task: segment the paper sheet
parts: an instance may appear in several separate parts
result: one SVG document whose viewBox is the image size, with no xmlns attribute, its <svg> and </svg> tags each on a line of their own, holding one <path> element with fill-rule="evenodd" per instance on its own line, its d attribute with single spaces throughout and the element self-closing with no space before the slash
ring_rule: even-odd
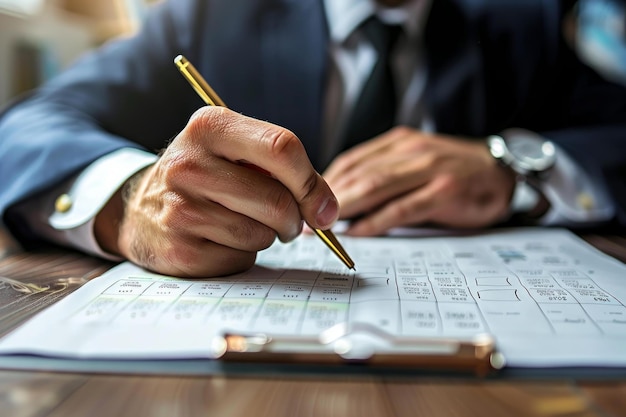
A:
<svg viewBox="0 0 626 417">
<path fill-rule="evenodd" d="M 211 337 L 225 330 L 283 335 L 313 336 L 339 323 L 368 323 L 396 336 L 468 338 L 480 333 L 492 334 L 508 365 L 526 367 L 579 366 L 626 366 L 626 265 L 601 253 L 565 229 L 497 229 L 477 235 L 433 237 L 339 238 L 356 264 L 357 272 L 347 270 L 316 236 L 302 236 L 290 244 L 277 243 L 259 254 L 256 266 L 243 274 L 222 278 L 188 280 L 156 275 L 126 262 L 96 278 L 0 340 L 0 354 L 22 353 L 74 358 L 156 359 L 211 358 Z"/>
</svg>

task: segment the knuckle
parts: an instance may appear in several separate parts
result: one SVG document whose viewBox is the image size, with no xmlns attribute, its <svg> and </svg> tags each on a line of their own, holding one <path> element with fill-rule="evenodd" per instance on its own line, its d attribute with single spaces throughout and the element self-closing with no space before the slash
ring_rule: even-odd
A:
<svg viewBox="0 0 626 417">
<path fill-rule="evenodd" d="M 272 125 L 262 132 L 260 140 L 261 144 L 263 144 L 271 157 L 283 161 L 291 155 L 293 154 L 293 150 L 302 146 L 299 140 L 294 133 L 287 129 Z"/>
<path fill-rule="evenodd" d="M 318 187 L 319 182 L 321 178 L 316 172 L 312 172 L 305 180 L 300 189 L 301 191 L 301 195 L 297 197 L 300 202 L 304 202 L 314 199 L 315 191 Z"/>
<path fill-rule="evenodd" d="M 405 125 L 400 125 L 392 128 L 390 132 L 391 133 L 395 136 L 406 136 L 414 132 L 415 131 L 411 128 Z"/>
<path fill-rule="evenodd" d="M 190 118 L 185 128 L 185 133 L 194 141 L 199 141 L 204 139 L 208 132 L 212 132 L 219 133 L 227 131 L 234 122 L 232 117 L 232 113 L 226 108 L 217 106 L 205 106 L 195 111 Z M 219 137 L 221 135 L 214 135 L 215 137 Z"/>
<path fill-rule="evenodd" d="M 406 126 L 397 126 L 392 129 L 392 134 L 389 139 L 394 141 L 394 146 L 398 146 L 398 149 L 408 152 L 424 152 L 431 149 L 434 144 L 429 134 L 422 132 L 415 131 L 414 129 Z"/>
<path fill-rule="evenodd" d="M 392 217 L 401 221 L 405 221 L 412 216 L 413 210 L 411 206 L 404 204 L 399 203 L 393 204 L 390 208 L 390 213 Z"/>
<path fill-rule="evenodd" d="M 270 229 L 250 219 L 247 219 L 242 221 L 230 223 L 225 226 L 228 233 L 243 247 L 247 249 L 256 251 L 265 249 L 271 245 L 275 238 L 275 233 Z"/>
<path fill-rule="evenodd" d="M 405 149 L 404 150 L 408 153 L 415 153 L 424 154 L 431 149 L 430 143 L 424 140 L 419 139 L 415 140 L 407 141 L 403 144 Z"/>
<path fill-rule="evenodd" d="M 229 119 L 227 110 L 225 107 L 213 106 L 204 106 L 195 111 L 191 116 L 188 123 L 188 126 L 194 128 L 206 128 L 206 126 L 218 126 L 223 123 L 226 123 Z"/>
<path fill-rule="evenodd" d="M 366 194 L 370 194 L 378 191 L 382 188 L 386 186 L 393 179 L 393 175 L 388 172 L 380 172 L 373 176 L 368 176 L 363 182 L 362 188 L 362 192 Z"/>
<path fill-rule="evenodd" d="M 289 190 L 283 187 L 279 187 L 268 196 L 266 208 L 268 216 L 276 221 L 292 217 L 298 210 L 297 202 L 295 200 Z"/>
<path fill-rule="evenodd" d="M 445 161 L 445 157 L 437 152 L 432 152 L 428 149 L 428 145 L 422 144 L 419 152 L 422 154 L 422 161 L 424 169 L 433 170 L 440 170 L 443 165 L 444 165 Z"/>
<path fill-rule="evenodd" d="M 343 151 L 336 156 L 332 162 L 332 163 L 331 167 L 341 170 L 348 166 L 352 163 L 351 153 L 346 151 Z"/>
<path fill-rule="evenodd" d="M 255 236 L 256 232 L 255 227 L 252 225 L 250 220 L 244 219 L 243 221 L 237 222 L 231 222 L 225 225 L 226 230 L 236 241 L 244 244 L 244 246 L 248 246 Z"/>
<path fill-rule="evenodd" d="M 174 149 L 171 148 L 159 159 L 155 173 L 156 178 L 162 181 L 168 189 L 177 188 L 182 188 L 192 180 L 201 177 L 203 169 L 200 163 L 201 159 L 194 157 L 195 149 L 193 145 L 178 147 Z"/>
<path fill-rule="evenodd" d="M 159 222 L 164 230 L 171 233 L 181 230 L 190 230 L 201 221 L 200 214 L 195 208 L 194 204 L 177 193 L 171 192 L 165 192 L 162 197 L 162 210 L 159 218 Z"/>
<path fill-rule="evenodd" d="M 160 159 L 160 168 L 163 173 L 163 179 L 166 185 L 171 186 L 175 186 L 179 184 L 181 178 L 187 177 L 198 171 L 199 167 L 196 161 L 190 158 L 186 158 L 182 153 L 171 153 Z"/>
<path fill-rule="evenodd" d="M 435 185 L 437 192 L 443 195 L 453 195 L 459 193 L 461 189 L 460 185 L 454 176 L 450 174 L 442 174 L 438 177 Z"/>
<path fill-rule="evenodd" d="M 163 156 L 159 161 L 159 178 L 163 183 L 166 190 L 176 190 L 183 193 L 193 185 L 202 184 L 203 187 L 221 189 L 223 188 L 227 174 L 218 170 L 208 170 L 207 167 L 214 163 L 217 158 L 213 155 L 205 152 L 202 157 L 193 156 L 193 149 L 186 149 L 179 152 L 171 152 Z"/>
</svg>

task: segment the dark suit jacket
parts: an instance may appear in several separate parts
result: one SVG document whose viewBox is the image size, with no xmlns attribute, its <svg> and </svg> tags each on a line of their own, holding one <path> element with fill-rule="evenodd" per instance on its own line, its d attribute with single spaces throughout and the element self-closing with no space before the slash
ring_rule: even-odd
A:
<svg viewBox="0 0 626 417">
<path fill-rule="evenodd" d="M 320 137 L 325 76 L 328 63 L 327 32 L 322 0 L 174 0 L 155 8 L 138 36 L 109 43 L 79 60 L 73 67 L 7 111 L 0 119 L 0 212 L 8 226 L 21 238 L 19 211 L 10 207 L 79 171 L 95 159 L 125 145 L 158 151 L 183 128 L 191 114 L 203 104 L 174 67 L 173 58 L 179 54 L 187 55 L 231 109 L 285 126 L 296 133 L 313 156 L 317 154 Z M 565 149 L 593 176 L 604 180 L 619 207 L 619 221 L 626 226 L 626 88 L 606 82 L 579 62 L 563 40 L 561 24 L 565 5 L 556 0 L 434 0 L 425 35 L 429 70 L 427 93 L 428 105 L 439 132 L 481 138 L 509 127 L 521 127 L 539 132 Z"/>
</svg>

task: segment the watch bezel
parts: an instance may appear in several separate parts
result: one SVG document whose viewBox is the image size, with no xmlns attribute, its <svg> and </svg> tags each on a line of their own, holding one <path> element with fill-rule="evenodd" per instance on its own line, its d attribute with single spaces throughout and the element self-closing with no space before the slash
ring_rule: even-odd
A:
<svg viewBox="0 0 626 417">
<path fill-rule="evenodd" d="M 500 135 L 490 135 L 487 140 L 490 154 L 504 165 L 509 167 L 517 173 L 526 177 L 539 176 L 545 175 L 554 165 L 556 161 L 556 148 L 552 142 L 538 135 L 531 132 L 519 129 L 508 129 Z M 541 158 L 520 156 L 512 152 L 510 148 L 510 142 L 521 139 L 528 141 L 535 142 L 541 153 Z"/>
</svg>

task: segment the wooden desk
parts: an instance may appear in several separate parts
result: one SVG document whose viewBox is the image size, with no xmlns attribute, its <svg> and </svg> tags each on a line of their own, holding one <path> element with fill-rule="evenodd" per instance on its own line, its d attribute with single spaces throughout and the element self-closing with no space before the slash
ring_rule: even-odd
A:
<svg viewBox="0 0 626 417">
<path fill-rule="evenodd" d="M 336 416 L 341 417 L 360 416 L 492 416 L 496 417 L 537 416 L 597 417 L 626 416 L 626 380 L 604 382 L 566 379 L 558 380 L 484 380 L 425 376 L 410 378 L 366 375 L 317 377 L 165 376 L 112 375 L 39 372 L 23 372 L 0 370 L 0 415 L 13 417 L 48 416 L 70 417 L 77 416 L 161 416 L 166 417 L 189 416 Z M 104 272 L 110 264 L 69 251 L 53 250 L 31 254 L 23 251 L 0 229 L 0 336 L 5 334 L 38 311 L 77 288 L 80 284 Z M 626 262 L 626 238 L 591 235 L 584 237 L 602 250 Z"/>
</svg>

